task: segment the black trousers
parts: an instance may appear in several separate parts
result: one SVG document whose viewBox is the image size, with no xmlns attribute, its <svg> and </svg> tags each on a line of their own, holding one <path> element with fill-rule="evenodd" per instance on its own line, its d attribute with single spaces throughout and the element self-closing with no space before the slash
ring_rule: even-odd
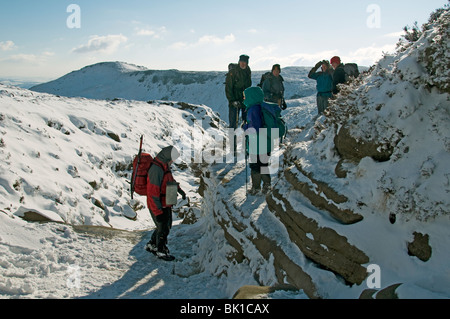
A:
<svg viewBox="0 0 450 319">
<path fill-rule="evenodd" d="M 150 211 L 154 224 L 155 222 L 156 228 L 152 235 L 150 242 L 149 242 L 157 247 L 159 251 L 163 251 L 167 244 L 167 239 L 169 234 L 172 227 L 172 208 L 163 208 L 163 215 L 156 216 Z"/>
<path fill-rule="evenodd" d="M 249 155 L 249 162 L 250 162 L 249 166 L 251 170 L 257 173 L 261 173 L 261 168 L 270 166 L 269 165 L 269 161 L 271 154 L 272 153 L 267 153 L 269 154 L 253 155 L 254 154 Z"/>
<path fill-rule="evenodd" d="M 242 121 L 246 121 L 247 119 L 247 112 L 245 108 L 240 107 L 236 107 L 231 104 L 229 104 L 229 128 L 237 129 L 238 127 L 239 121 L 239 117 L 242 112 L 242 118 L 241 116 Z"/>
</svg>

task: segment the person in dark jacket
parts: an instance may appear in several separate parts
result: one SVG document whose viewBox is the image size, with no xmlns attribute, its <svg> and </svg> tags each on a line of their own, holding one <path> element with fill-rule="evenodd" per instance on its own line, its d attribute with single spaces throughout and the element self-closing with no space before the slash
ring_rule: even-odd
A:
<svg viewBox="0 0 450 319">
<path fill-rule="evenodd" d="M 240 113 L 242 112 L 242 119 L 245 120 L 246 116 L 245 112 L 245 108 L 243 104 L 243 93 L 246 88 L 251 87 L 252 83 L 251 76 L 251 70 L 249 66 L 249 56 L 245 55 L 241 55 L 239 59 L 238 65 L 233 67 L 228 73 L 226 78 L 225 89 L 227 99 L 229 103 L 229 122 L 230 128 L 236 129 L 238 128 L 239 118 Z"/>
<path fill-rule="evenodd" d="M 342 84 L 346 83 L 346 75 L 344 67 L 344 64 L 341 63 L 341 60 L 337 55 L 330 60 L 330 62 L 334 70 L 333 77 L 333 94 L 335 95 L 339 93 L 339 91 L 338 84 Z"/>
<path fill-rule="evenodd" d="M 322 115 L 324 111 L 328 108 L 329 100 L 332 96 L 333 88 L 333 79 L 331 67 L 328 61 L 324 60 L 317 63 L 311 70 L 308 75 L 309 78 L 317 81 L 317 100 L 318 114 Z M 321 73 L 316 71 L 321 67 Z"/>
<path fill-rule="evenodd" d="M 283 82 L 285 81 L 281 75 L 281 68 L 279 64 L 275 64 L 272 68 L 272 71 L 265 76 L 264 81 L 262 87 L 264 94 L 264 101 L 278 104 L 281 108 L 283 107 L 284 95 L 285 88 Z"/>
<path fill-rule="evenodd" d="M 270 150 L 272 144 L 270 138 L 267 133 L 263 135 L 260 130 L 263 126 L 262 109 L 262 105 L 264 102 L 264 93 L 260 87 L 252 87 L 244 90 L 244 103 L 247 109 L 247 122 L 243 127 L 249 140 L 247 147 L 247 151 L 249 155 L 250 161 L 249 165 L 251 170 L 252 187 L 249 193 L 254 196 L 261 191 L 261 182 L 263 182 L 263 187 L 262 191 L 265 195 L 271 188 L 271 177 L 268 173 L 268 169 L 271 149 Z M 267 147 L 263 150 L 261 147 L 260 139 L 264 139 Z"/>
<path fill-rule="evenodd" d="M 154 160 L 148 172 L 147 193 L 147 204 L 156 227 L 152 235 L 151 239 L 146 246 L 146 250 L 155 254 L 158 258 L 169 261 L 175 259 L 170 254 L 167 245 L 167 240 L 172 224 L 172 205 L 166 204 L 166 192 L 168 183 L 176 183 L 171 171 L 170 166 L 180 155 L 177 149 L 172 145 L 161 150 Z M 186 196 L 185 193 L 178 185 L 178 191 L 185 200 Z"/>
</svg>

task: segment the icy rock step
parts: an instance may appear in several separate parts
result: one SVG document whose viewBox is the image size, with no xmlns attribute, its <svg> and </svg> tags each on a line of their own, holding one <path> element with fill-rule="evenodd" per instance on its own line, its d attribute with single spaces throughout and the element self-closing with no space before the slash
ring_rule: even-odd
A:
<svg viewBox="0 0 450 319">
<path fill-rule="evenodd" d="M 343 277 L 349 284 L 361 284 L 367 276 L 367 269 L 361 265 L 368 263 L 369 259 L 365 253 L 353 245 L 348 242 L 347 238 L 339 234 L 334 229 L 319 226 L 317 222 L 301 213 L 299 208 L 294 209 L 288 200 L 283 197 L 277 189 L 274 189 L 272 194 L 266 197 L 267 203 L 269 208 L 285 226 L 292 241 L 297 245 L 304 255 L 316 263 Z"/>
<path fill-rule="evenodd" d="M 312 205 L 319 209 L 329 212 L 331 216 L 341 223 L 346 224 L 353 224 L 363 220 L 363 216 L 348 209 L 342 209 L 337 206 L 348 201 L 348 199 L 344 196 L 339 194 L 325 183 L 318 181 L 311 177 L 301 170 L 302 169 L 296 165 L 285 170 L 284 173 L 286 179 L 292 186 L 296 190 L 300 192 L 309 199 Z"/>
<path fill-rule="evenodd" d="M 256 226 L 251 223 L 244 223 L 243 221 L 249 219 L 241 212 L 241 216 L 236 216 L 236 208 L 229 205 L 228 202 L 222 201 L 223 209 L 217 209 L 214 214 L 217 222 L 224 231 L 224 236 L 228 243 L 235 249 L 235 253 L 228 256 L 228 259 L 241 264 L 247 257 L 245 248 L 253 247 L 256 248 L 264 259 L 268 262 L 270 261 L 274 265 L 278 284 L 284 284 L 286 280 L 290 285 L 299 290 L 303 290 L 308 297 L 313 299 L 318 298 L 317 289 L 310 275 L 305 272 L 298 264 L 291 260 L 283 248 L 276 242 L 276 238 L 270 238 L 262 234 Z M 255 273 L 255 279 L 259 275 Z"/>
</svg>

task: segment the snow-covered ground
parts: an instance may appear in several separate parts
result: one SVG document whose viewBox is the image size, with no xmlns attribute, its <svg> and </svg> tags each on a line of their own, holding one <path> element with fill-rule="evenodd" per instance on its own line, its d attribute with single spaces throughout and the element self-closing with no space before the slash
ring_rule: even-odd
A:
<svg viewBox="0 0 450 319">
<path fill-rule="evenodd" d="M 138 150 L 140 136 L 144 134 L 144 150 L 154 155 L 164 146 L 174 144 L 182 148 L 195 138 L 192 153 L 199 152 L 216 142 L 215 138 L 224 136 L 224 125 L 208 107 L 163 102 L 109 101 L 59 97 L 0 84 L 0 251 L 0 298 L 72 298 L 77 297 L 98 298 L 230 298 L 234 293 L 228 287 L 238 288 L 247 281 L 236 278 L 232 284 L 227 277 L 217 278 L 191 261 L 191 257 L 199 247 L 197 243 L 207 230 L 203 219 L 193 225 L 181 225 L 182 219 L 176 215 L 170 243 L 171 252 L 177 257 L 177 261 L 169 264 L 158 260 L 143 249 L 154 226 L 146 206 L 145 198 L 138 197 L 131 201 L 129 193 L 130 162 Z M 190 209 L 181 201 L 175 212 L 192 212 L 199 217 L 202 198 L 197 194 L 198 180 L 190 168 L 182 163 L 174 166 L 174 174 L 190 198 Z M 307 122 L 315 111 L 315 106 L 310 104 L 298 119 L 295 107 L 287 111 L 297 121 Z M 59 223 L 33 223 L 24 221 L 21 217 L 31 212 Z M 278 292 L 277 297 L 294 296 Z M 301 101 L 289 101 L 292 106 Z M 130 206 L 138 207 L 137 214 Z"/>
<path fill-rule="evenodd" d="M 326 298 L 357 298 L 368 284 L 348 286 L 342 278 L 309 260 L 290 239 L 285 226 L 268 208 L 264 196 L 246 196 L 245 183 L 247 177 L 243 158 L 238 163 L 192 164 L 191 158 L 223 146 L 226 124 L 217 117 L 217 110 L 201 105 L 157 101 L 109 100 L 63 97 L 0 85 L 0 298 L 7 298 L 230 298 L 242 285 L 274 285 L 277 281 L 273 254 L 265 259 L 245 238 L 256 236 L 256 231 L 276 241 L 278 247 L 313 279 L 319 296 Z M 273 173 L 273 186 L 289 204 L 322 227 L 333 229 L 366 254 L 371 262 L 381 268 L 381 288 L 401 282 L 396 294 L 401 298 L 450 298 L 449 237 L 450 147 L 448 72 L 433 64 L 448 63 L 449 10 L 438 25 L 431 25 L 417 42 L 393 55 L 386 56 L 364 77 L 343 90 L 343 94 L 333 102 L 328 116 L 316 117 L 315 96 L 289 99 L 289 108 L 283 114 L 291 131 L 284 148 L 272 154 L 283 170 L 299 165 L 304 171 L 350 200 L 339 205 L 365 217 L 362 221 L 351 225 L 340 224 L 326 212 L 317 208 L 289 184 L 283 174 Z M 174 165 L 174 175 L 190 198 L 189 204 L 180 200 L 174 211 L 175 222 L 169 240 L 169 247 L 178 260 L 171 263 L 160 261 L 143 249 L 154 227 L 143 197 L 131 201 L 129 193 L 130 164 L 137 151 L 140 135 L 144 135 L 145 151 L 155 155 L 162 147 L 173 144 L 192 151 L 183 154 L 183 162 Z M 392 154 L 382 162 L 369 157 L 341 162 L 347 176 L 337 179 L 335 169 L 341 158 L 337 153 L 335 138 L 343 127 L 349 128 L 358 141 L 381 141 L 378 152 L 392 146 Z M 245 258 L 239 263 L 229 257 L 235 252 L 224 237 L 224 231 L 216 218 L 226 218 L 219 209 L 227 209 L 228 218 L 243 224 L 244 232 L 229 226 L 228 232 L 240 240 Z M 407 244 L 412 241 L 414 232 L 427 233 L 432 252 L 428 262 L 408 255 Z M 308 298 L 304 291 L 276 292 L 270 298 Z M 54 223 L 32 223 L 21 219 L 33 214 L 46 217 Z M 131 76 L 145 75 L 145 70 L 117 63 Z M 195 224 L 185 225 L 179 212 L 198 219 Z M 204 184 L 204 199 L 196 191 Z M 390 223 L 389 216 L 396 213 L 396 223 Z"/>
</svg>

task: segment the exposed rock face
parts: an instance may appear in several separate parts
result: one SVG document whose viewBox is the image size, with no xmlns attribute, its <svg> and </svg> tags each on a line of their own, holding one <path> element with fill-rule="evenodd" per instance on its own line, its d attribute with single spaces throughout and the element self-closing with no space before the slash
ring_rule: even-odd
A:
<svg viewBox="0 0 450 319">
<path fill-rule="evenodd" d="M 283 284 L 285 279 L 293 286 L 298 289 L 303 289 L 310 298 L 317 298 L 316 287 L 311 278 L 301 267 L 291 260 L 275 240 L 264 235 L 259 231 L 257 227 L 250 224 L 251 230 L 248 224 L 241 222 L 236 218 L 236 214 L 229 214 L 235 210 L 228 206 L 227 202 L 222 202 L 226 210 L 216 211 L 216 219 L 223 230 L 227 241 L 235 250 L 235 253 L 229 256 L 229 260 L 234 259 L 235 262 L 242 263 L 246 257 L 246 253 L 243 247 L 249 244 L 253 245 L 267 262 L 272 258 L 274 266 L 276 270 L 276 276 L 279 284 Z M 245 216 L 241 215 L 242 218 L 245 219 Z M 258 278 L 258 273 L 254 275 Z"/>
<path fill-rule="evenodd" d="M 353 160 L 357 162 L 366 157 L 370 157 L 377 161 L 382 162 L 389 161 L 394 149 L 391 145 L 385 145 L 375 140 L 368 140 L 360 138 L 358 139 L 352 136 L 350 126 L 343 126 L 336 135 L 334 140 L 336 148 L 341 157 L 345 159 Z"/>
<path fill-rule="evenodd" d="M 416 232 L 414 232 L 414 238 L 413 242 L 409 243 L 408 244 L 408 254 L 412 256 L 416 256 L 416 257 L 425 262 L 429 260 L 431 257 L 432 253 L 432 249 L 430 245 L 429 244 L 429 235 L 427 234 L 423 234 Z"/>
<path fill-rule="evenodd" d="M 398 287 L 402 285 L 403 284 L 395 284 L 381 290 L 373 289 L 367 289 L 362 292 L 359 298 L 360 299 L 398 299 L 398 296 L 396 291 Z"/>
<path fill-rule="evenodd" d="M 300 192 L 310 200 L 315 207 L 328 211 L 335 219 L 344 224 L 352 224 L 361 221 L 364 217 L 347 209 L 341 209 L 337 205 L 349 201 L 345 196 L 339 194 L 326 184 L 315 179 L 303 171 L 299 165 L 296 166 L 286 169 L 285 174 L 286 180 L 291 184 L 293 188 Z"/>
<path fill-rule="evenodd" d="M 286 201 L 276 189 L 271 196 L 267 196 L 267 202 L 270 209 L 285 225 L 291 239 L 308 258 L 327 269 L 328 269 L 341 276 L 349 283 L 354 284 L 361 284 L 367 276 L 367 269 L 361 265 L 369 262 L 369 258 L 361 250 L 347 242 L 347 238 L 339 234 L 334 230 L 330 228 L 320 227 L 316 221 L 306 216 L 293 208 L 287 200 Z"/>
</svg>

